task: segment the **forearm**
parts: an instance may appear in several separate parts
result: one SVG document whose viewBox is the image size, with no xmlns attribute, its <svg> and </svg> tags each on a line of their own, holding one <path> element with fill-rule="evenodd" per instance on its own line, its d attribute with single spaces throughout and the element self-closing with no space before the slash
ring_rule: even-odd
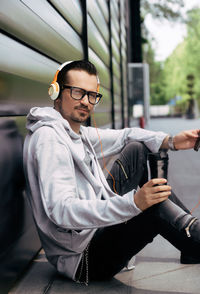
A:
<svg viewBox="0 0 200 294">
<path fill-rule="evenodd" d="M 49 200 L 44 201 L 44 205 L 48 208 L 45 209 L 46 213 L 51 220 L 56 224 L 64 228 L 71 229 L 92 229 L 104 227 L 118 224 L 126 221 L 135 216 L 141 212 L 135 205 L 133 201 L 133 196 L 128 194 L 122 197 L 120 196 L 112 197 L 106 200 L 98 199 L 90 200 L 92 199 L 81 199 L 74 197 L 65 197 L 64 201 L 58 196 L 59 200 L 53 205 L 46 202 Z"/>
<path fill-rule="evenodd" d="M 158 152 L 159 148 L 167 134 L 163 132 L 156 132 L 144 129 L 138 128 L 126 128 L 121 130 L 110 130 L 98 129 L 102 144 L 104 156 L 109 156 L 121 151 L 121 150 L 128 142 L 137 141 L 142 142 L 153 152 Z M 92 144 L 93 148 L 94 148 L 98 158 L 101 156 L 101 145 L 98 138 L 96 136 L 96 130 L 93 128 L 87 128 L 88 135 L 89 139 Z"/>
</svg>

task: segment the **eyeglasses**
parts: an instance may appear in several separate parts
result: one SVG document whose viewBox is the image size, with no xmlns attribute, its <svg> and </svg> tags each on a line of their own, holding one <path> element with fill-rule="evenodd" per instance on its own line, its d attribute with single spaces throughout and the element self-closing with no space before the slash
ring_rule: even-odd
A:
<svg viewBox="0 0 200 294">
<path fill-rule="evenodd" d="M 102 96 L 102 94 L 95 92 L 91 91 L 87 91 L 84 89 L 77 87 L 70 86 L 66 85 L 62 85 L 62 89 L 70 89 L 70 94 L 72 98 L 76 100 L 80 100 L 84 98 L 85 94 L 86 96 L 87 94 L 89 103 L 93 105 L 98 104 Z"/>
</svg>

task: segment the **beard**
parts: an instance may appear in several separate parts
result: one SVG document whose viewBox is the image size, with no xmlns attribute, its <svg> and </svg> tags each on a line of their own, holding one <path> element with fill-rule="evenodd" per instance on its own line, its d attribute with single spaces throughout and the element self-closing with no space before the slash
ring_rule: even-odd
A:
<svg viewBox="0 0 200 294">
<path fill-rule="evenodd" d="M 89 114 L 87 115 L 80 113 L 78 117 L 78 114 L 77 116 L 72 114 L 70 118 L 71 118 L 71 120 L 75 122 L 82 123 L 86 121 L 87 121 L 87 120 L 89 116 Z"/>
<path fill-rule="evenodd" d="M 86 122 L 89 116 L 90 116 L 90 111 L 86 108 L 82 107 L 78 107 L 78 106 L 74 108 L 75 111 L 71 112 L 70 114 L 65 112 L 61 107 L 60 107 L 59 111 L 64 118 L 70 121 L 72 121 L 78 123 L 82 123 Z M 76 108 L 77 110 L 79 109 L 83 109 L 88 112 L 82 112 L 76 111 Z"/>
<path fill-rule="evenodd" d="M 87 112 L 79 112 L 78 110 L 78 113 L 74 112 L 74 114 L 72 111 L 71 116 L 72 117 L 70 117 L 72 121 L 80 123 L 87 121 L 88 118 L 90 114 L 90 112 L 88 108 L 83 106 L 77 106 L 73 109 L 77 110 L 75 109 L 79 110 L 83 110 Z"/>
</svg>

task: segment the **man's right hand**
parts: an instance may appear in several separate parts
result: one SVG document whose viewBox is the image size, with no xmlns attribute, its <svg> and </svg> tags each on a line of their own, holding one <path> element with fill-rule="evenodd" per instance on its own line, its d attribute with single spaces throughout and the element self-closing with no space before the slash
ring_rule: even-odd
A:
<svg viewBox="0 0 200 294">
<path fill-rule="evenodd" d="M 167 185 L 166 186 L 167 180 L 163 178 L 154 178 L 156 179 L 152 179 L 143 185 L 141 189 L 139 191 L 138 190 L 134 196 L 134 200 L 136 205 L 139 209 L 143 211 L 155 204 L 159 203 L 167 199 L 171 194 L 171 186 Z"/>
</svg>

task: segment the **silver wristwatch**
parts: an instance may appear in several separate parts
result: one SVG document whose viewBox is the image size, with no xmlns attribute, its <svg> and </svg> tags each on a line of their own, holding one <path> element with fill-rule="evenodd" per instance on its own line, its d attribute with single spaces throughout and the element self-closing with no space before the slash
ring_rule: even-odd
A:
<svg viewBox="0 0 200 294">
<path fill-rule="evenodd" d="M 179 150 L 175 148 L 173 140 L 173 136 L 169 136 L 168 141 L 168 146 L 171 151 L 176 151 Z"/>
</svg>

